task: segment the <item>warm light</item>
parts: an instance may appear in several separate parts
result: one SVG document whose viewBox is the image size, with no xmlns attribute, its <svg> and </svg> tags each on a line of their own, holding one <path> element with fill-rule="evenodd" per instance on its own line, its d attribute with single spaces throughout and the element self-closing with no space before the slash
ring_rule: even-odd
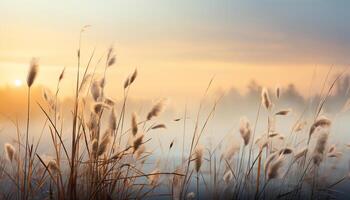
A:
<svg viewBox="0 0 350 200">
<path fill-rule="evenodd" d="M 14 84 L 16 87 L 20 87 L 22 85 L 22 81 L 18 79 L 17 78 L 14 82 Z"/>
</svg>

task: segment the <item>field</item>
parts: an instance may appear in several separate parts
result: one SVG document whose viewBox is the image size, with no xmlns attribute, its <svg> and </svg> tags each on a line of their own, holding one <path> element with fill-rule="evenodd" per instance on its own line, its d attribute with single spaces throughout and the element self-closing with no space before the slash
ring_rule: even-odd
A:
<svg viewBox="0 0 350 200">
<path fill-rule="evenodd" d="M 193 121 L 188 123 L 188 113 L 186 108 L 181 117 L 173 117 L 172 122 L 183 128 L 183 133 L 178 133 L 176 143 L 174 140 L 168 144 L 163 142 L 149 144 L 151 140 L 158 140 L 152 133 L 158 130 L 167 133 L 167 124 L 160 122 L 161 114 L 166 108 L 166 100 L 162 99 L 152 105 L 145 114 L 127 110 L 129 93 L 138 77 L 138 70 L 132 71 L 123 83 L 123 96 L 119 98 L 117 110 L 115 100 L 105 95 L 104 89 L 108 81 L 105 76 L 115 63 L 115 55 L 112 47 L 96 65 L 91 65 L 92 54 L 86 66 L 81 66 L 80 47 L 77 55 L 78 65 L 74 88 L 75 94 L 74 102 L 69 109 L 71 116 L 64 116 L 60 104 L 60 84 L 65 78 L 65 69 L 57 79 L 57 91 L 43 90 L 43 102 L 31 103 L 31 90 L 40 71 L 39 63 L 35 58 L 31 61 L 27 78 L 27 114 L 26 129 L 22 131 L 14 120 L 13 123 L 17 129 L 17 135 L 4 145 L 4 153 L 1 159 L 1 199 L 191 199 L 328 199 L 337 197 L 344 192 L 349 175 L 345 162 L 348 158 L 344 155 L 350 145 L 345 142 L 333 144 L 329 141 L 332 136 L 333 120 L 323 112 L 323 107 L 328 100 L 337 82 L 343 78 L 344 73 L 340 73 L 329 85 L 323 84 L 321 95 L 310 117 L 305 114 L 310 105 L 305 105 L 304 112 L 300 113 L 290 127 L 284 129 L 281 135 L 277 122 L 281 119 L 288 117 L 294 111 L 289 108 L 280 108 L 278 102 L 284 94 L 279 86 L 275 90 L 261 89 L 260 102 L 255 102 L 258 106 L 253 119 L 241 116 L 239 126 L 233 128 L 240 136 L 229 135 L 213 145 L 207 145 L 203 138 L 220 102 L 220 97 L 211 104 L 206 103 L 213 79 L 206 86 Z M 43 130 L 39 138 L 33 139 L 31 112 L 33 106 L 37 107 L 46 119 L 42 122 Z M 53 154 L 49 157 L 38 151 L 38 147 L 45 142 Z M 264 133 L 258 135 L 256 128 L 259 121 L 265 129 Z M 40 140 L 43 134 L 49 134 L 50 141 Z M 70 132 L 62 128 L 64 123 L 70 124 Z M 95 68 L 102 68 L 105 73 L 97 74 Z M 154 153 L 153 149 L 162 148 L 162 153 Z M 173 148 L 176 154 L 169 156 Z M 72 121 L 66 123 L 65 118 Z"/>
</svg>

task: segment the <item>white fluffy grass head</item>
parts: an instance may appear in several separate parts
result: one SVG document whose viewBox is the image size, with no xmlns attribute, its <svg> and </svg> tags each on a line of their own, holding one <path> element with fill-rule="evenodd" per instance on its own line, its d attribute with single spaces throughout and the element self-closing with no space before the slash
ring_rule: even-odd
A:
<svg viewBox="0 0 350 200">
<path fill-rule="evenodd" d="M 47 165 L 48 170 L 49 169 L 51 173 L 55 174 L 59 172 L 60 171 L 56 161 L 54 160 L 50 160 Z"/>
<path fill-rule="evenodd" d="M 323 159 L 323 157 L 326 147 L 328 139 L 329 134 L 329 130 L 326 128 L 321 128 L 323 129 L 319 130 L 319 136 L 318 136 L 315 148 L 313 152 L 312 158 L 315 165 L 319 166 Z"/>
<path fill-rule="evenodd" d="M 134 135 L 133 145 L 134 153 L 137 151 L 142 144 L 144 136 L 144 134 L 139 134 L 135 136 Z"/>
<path fill-rule="evenodd" d="M 186 200 L 194 200 L 196 197 L 195 193 L 193 192 L 189 192 L 186 196 Z"/>
<path fill-rule="evenodd" d="M 284 155 L 279 155 L 277 159 L 268 166 L 267 173 L 267 180 L 278 178 L 280 177 L 280 169 L 282 168 L 284 160 Z"/>
<path fill-rule="evenodd" d="M 4 147 L 6 154 L 7 159 L 12 162 L 16 155 L 16 151 L 14 147 L 14 146 L 9 143 L 5 143 L 4 146 Z"/>
<path fill-rule="evenodd" d="M 268 110 L 270 110 L 270 109 L 272 106 L 272 102 L 271 102 L 267 88 L 263 88 L 262 90 L 261 97 L 262 103 L 264 107 Z"/>
<path fill-rule="evenodd" d="M 196 172 L 200 172 L 199 171 L 202 165 L 203 159 L 203 152 L 204 150 L 202 146 L 197 146 L 196 150 L 195 148 L 195 154 L 194 152 L 195 158 L 195 168 Z"/>
<path fill-rule="evenodd" d="M 94 101 L 98 101 L 98 100 L 102 94 L 102 89 L 99 82 L 97 81 L 93 81 L 93 82 L 90 89 L 91 94 Z"/>
<path fill-rule="evenodd" d="M 319 116 L 321 117 L 318 117 L 312 125 L 310 129 L 309 134 L 310 136 L 316 132 L 318 128 L 328 128 L 330 127 L 332 123 L 331 120 L 324 116 Z"/>
<path fill-rule="evenodd" d="M 244 142 L 244 144 L 245 146 L 249 144 L 250 139 L 251 135 L 251 129 L 250 124 L 247 118 L 246 117 L 242 117 L 240 120 L 240 126 L 239 131 Z"/>
</svg>

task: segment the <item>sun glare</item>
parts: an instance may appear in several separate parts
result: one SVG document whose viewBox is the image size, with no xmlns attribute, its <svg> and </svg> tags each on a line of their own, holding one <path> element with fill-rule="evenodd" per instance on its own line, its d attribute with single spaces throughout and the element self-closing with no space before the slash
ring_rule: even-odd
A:
<svg viewBox="0 0 350 200">
<path fill-rule="evenodd" d="M 20 87 L 22 85 L 22 81 L 18 79 L 16 79 L 15 81 L 14 79 L 14 84 L 16 87 Z"/>
</svg>

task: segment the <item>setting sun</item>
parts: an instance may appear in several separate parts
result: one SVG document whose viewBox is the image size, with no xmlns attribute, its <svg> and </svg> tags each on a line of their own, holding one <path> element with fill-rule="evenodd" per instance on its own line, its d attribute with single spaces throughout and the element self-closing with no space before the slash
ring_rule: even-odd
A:
<svg viewBox="0 0 350 200">
<path fill-rule="evenodd" d="M 17 88 L 18 87 L 22 86 L 23 82 L 21 80 L 17 79 L 15 81 L 14 79 L 14 84 Z"/>
</svg>

